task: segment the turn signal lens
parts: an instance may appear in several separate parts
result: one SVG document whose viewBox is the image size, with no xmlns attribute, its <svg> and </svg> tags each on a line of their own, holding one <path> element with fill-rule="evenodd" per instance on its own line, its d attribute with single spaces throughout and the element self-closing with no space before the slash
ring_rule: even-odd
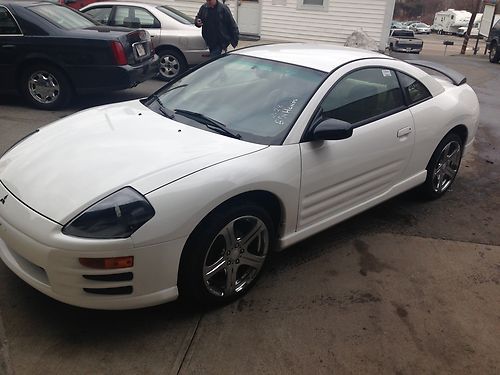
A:
<svg viewBox="0 0 500 375">
<path fill-rule="evenodd" d="M 79 258 L 80 264 L 86 267 L 98 269 L 113 269 L 128 268 L 133 267 L 134 263 L 134 256 L 128 256 L 126 257 L 102 258 Z"/>
</svg>

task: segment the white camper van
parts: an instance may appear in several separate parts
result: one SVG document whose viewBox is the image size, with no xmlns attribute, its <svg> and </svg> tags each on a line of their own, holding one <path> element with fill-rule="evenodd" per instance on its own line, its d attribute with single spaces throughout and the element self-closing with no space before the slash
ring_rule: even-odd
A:
<svg viewBox="0 0 500 375">
<path fill-rule="evenodd" d="M 482 17 L 482 13 L 477 13 L 474 22 L 470 35 L 472 37 L 477 37 L 479 33 L 479 28 L 481 23 Z M 459 28 L 457 34 L 459 36 L 464 36 L 467 31 L 468 27 L 468 23 L 467 25 L 460 27 Z"/>
<path fill-rule="evenodd" d="M 437 12 L 435 15 L 433 24 L 431 27 L 431 29 L 439 34 L 458 34 L 460 27 L 467 26 L 469 21 L 471 17 L 471 13 L 467 11 L 460 10 L 448 9 L 449 10 Z"/>
</svg>

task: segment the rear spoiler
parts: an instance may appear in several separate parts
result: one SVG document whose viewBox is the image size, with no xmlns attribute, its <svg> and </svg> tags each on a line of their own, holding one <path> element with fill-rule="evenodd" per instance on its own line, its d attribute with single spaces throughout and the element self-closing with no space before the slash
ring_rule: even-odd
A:
<svg viewBox="0 0 500 375">
<path fill-rule="evenodd" d="M 466 77 L 460 73 L 454 70 L 440 64 L 429 61 L 421 60 L 404 60 L 408 63 L 416 66 L 430 69 L 442 74 L 448 78 L 457 86 L 461 85 L 466 83 Z"/>
</svg>

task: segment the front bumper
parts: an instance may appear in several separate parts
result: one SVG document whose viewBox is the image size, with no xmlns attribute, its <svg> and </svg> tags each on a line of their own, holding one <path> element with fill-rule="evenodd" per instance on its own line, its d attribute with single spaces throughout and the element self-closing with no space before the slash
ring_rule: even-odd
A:
<svg viewBox="0 0 500 375">
<path fill-rule="evenodd" d="M 46 218 L 27 207 L 0 183 L 0 197 L 8 196 L 0 207 L 0 258 L 13 272 L 30 285 L 41 292 L 59 301 L 77 306 L 98 309 L 131 309 L 155 305 L 174 300 L 178 295 L 176 283 L 180 254 L 185 242 L 185 238 L 151 246 L 135 247 L 131 239 L 109 240 L 89 240 L 62 235 L 61 225 Z M 80 265 L 79 258 L 92 258 L 134 256 L 134 265 L 128 268 L 108 270 L 90 268 Z"/>
</svg>

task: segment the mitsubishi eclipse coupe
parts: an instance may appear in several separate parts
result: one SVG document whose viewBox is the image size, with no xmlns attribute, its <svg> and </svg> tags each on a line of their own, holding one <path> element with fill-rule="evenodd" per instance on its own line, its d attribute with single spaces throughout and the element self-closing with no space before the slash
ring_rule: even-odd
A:
<svg viewBox="0 0 500 375">
<path fill-rule="evenodd" d="M 385 55 L 363 50 L 317 44 L 279 44 L 235 50 L 175 79 L 148 98 L 91 108 L 40 128 L 11 147 L 0 160 L 0 256 L 4 263 L 29 285 L 57 300 L 82 307 L 102 309 L 128 309 L 160 304 L 180 297 L 198 304 L 229 303 L 253 287 L 271 251 L 280 250 L 416 186 L 431 200 L 446 194 L 457 174 L 462 156 L 472 145 L 478 125 L 479 105 L 474 92 L 459 73 L 428 62 L 416 61 L 410 64 Z M 440 72 L 431 75 L 417 66 Z"/>
</svg>

